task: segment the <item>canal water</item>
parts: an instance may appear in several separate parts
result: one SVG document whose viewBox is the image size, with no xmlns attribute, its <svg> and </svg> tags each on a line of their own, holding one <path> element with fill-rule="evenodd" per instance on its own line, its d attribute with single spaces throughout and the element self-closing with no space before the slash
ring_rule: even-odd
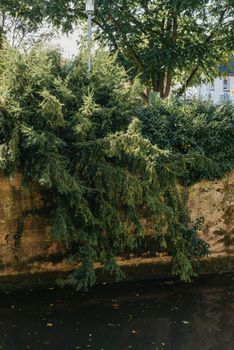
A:
<svg viewBox="0 0 234 350">
<path fill-rule="evenodd" d="M 227 275 L 205 276 L 189 284 L 185 284 L 172 281 L 158 281 L 152 280 L 137 282 L 97 286 L 88 293 L 78 293 L 69 289 L 50 289 L 43 291 L 36 291 L 12 293 L 5 293 L 0 295 L 0 349 L 9 350 L 21 350 L 26 349 L 39 350 L 71 350 L 75 349 L 88 350 L 157 350 L 234 350 L 234 275 L 228 274 Z"/>
</svg>

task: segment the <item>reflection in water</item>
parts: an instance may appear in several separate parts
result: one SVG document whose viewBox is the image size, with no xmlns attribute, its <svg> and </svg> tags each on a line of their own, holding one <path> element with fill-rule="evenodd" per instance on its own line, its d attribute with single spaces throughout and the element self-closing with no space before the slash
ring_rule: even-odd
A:
<svg viewBox="0 0 234 350">
<path fill-rule="evenodd" d="M 166 283 L 158 281 L 149 281 L 100 286 L 95 288 L 88 294 L 83 294 L 68 290 L 50 290 L 37 292 L 10 294 L 2 294 L 0 300 L 0 349 L 9 350 L 37 349 L 70 350 L 74 349 L 107 350 L 154 350 L 158 349 L 173 350 L 232 350 L 234 345 L 234 276 L 229 274 L 224 276 L 204 277 L 191 284 L 172 283 Z"/>
</svg>

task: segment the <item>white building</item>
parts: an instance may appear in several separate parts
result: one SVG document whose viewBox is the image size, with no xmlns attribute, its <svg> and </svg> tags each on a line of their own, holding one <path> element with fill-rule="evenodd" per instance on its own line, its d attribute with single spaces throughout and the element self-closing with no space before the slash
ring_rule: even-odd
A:
<svg viewBox="0 0 234 350">
<path fill-rule="evenodd" d="M 195 88 L 195 96 L 198 97 L 206 99 L 210 99 L 215 103 L 219 103 L 225 101 L 230 101 L 234 104 L 234 59 L 233 59 L 228 66 L 220 66 L 219 70 L 221 71 L 219 72 L 226 75 L 223 77 L 218 77 L 214 80 L 213 84 L 204 83 L 200 85 Z"/>
</svg>

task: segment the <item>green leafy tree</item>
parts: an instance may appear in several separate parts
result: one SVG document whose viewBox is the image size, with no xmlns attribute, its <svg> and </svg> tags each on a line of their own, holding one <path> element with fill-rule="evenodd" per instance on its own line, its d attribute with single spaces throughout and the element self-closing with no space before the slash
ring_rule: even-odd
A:
<svg viewBox="0 0 234 350">
<path fill-rule="evenodd" d="M 224 60 L 229 59 L 233 51 L 234 34 L 233 30 L 234 20 L 233 15 L 234 5 L 233 0 L 201 0 L 166 0 L 144 1 L 138 0 L 130 1 L 122 0 L 118 1 L 96 0 L 96 7 L 95 22 L 101 29 L 100 36 L 105 37 L 113 49 L 119 51 L 119 58 L 126 68 L 130 69 L 133 75 L 140 74 L 143 81 L 148 88 L 148 92 L 157 91 L 162 98 L 167 97 L 173 88 L 181 95 L 185 89 L 203 78 L 210 80 L 217 75 L 217 66 Z"/>
<path fill-rule="evenodd" d="M 11 46 L 16 47 L 25 48 L 27 49 L 31 46 L 40 41 L 44 42 L 52 37 L 53 35 L 52 31 L 48 24 L 44 20 L 44 14 L 41 10 L 41 6 L 37 6 L 38 2 L 34 1 L 33 6 L 31 1 L 7 0 L 1 0 L 0 5 L 0 50 L 3 44 L 3 41 L 7 39 Z"/>
<path fill-rule="evenodd" d="M 161 98 L 167 97 L 173 89 L 181 96 L 186 88 L 203 79 L 212 80 L 218 73 L 217 68 L 219 64 L 228 60 L 233 53 L 234 36 L 233 32 L 234 20 L 234 0 L 108 0 L 96 0 L 94 21 L 99 31 L 98 38 L 107 42 L 113 50 L 118 52 L 118 58 L 125 68 L 129 69 L 133 77 L 140 74 L 142 80 L 147 88 L 146 93 L 146 98 L 152 90 L 158 92 Z M 30 0 L 1 0 L 1 7 L 7 7 L 13 16 L 20 11 L 25 21 L 33 25 L 46 20 L 66 31 L 72 30 L 79 20 L 86 17 L 84 13 L 85 4 L 83 0 L 37 0 L 32 3 Z"/>
<path fill-rule="evenodd" d="M 0 44 L 1 46 L 5 36 L 10 33 L 15 41 L 24 39 L 26 35 L 28 36 L 32 35 L 36 36 L 36 32 L 49 24 L 55 27 L 61 28 L 66 32 L 73 30 L 73 24 L 76 25 L 78 21 L 78 12 L 76 6 L 79 2 L 79 6 L 84 7 L 84 3 L 82 0 L 76 1 L 58 0 L 1 0 L 0 5 Z"/>
</svg>

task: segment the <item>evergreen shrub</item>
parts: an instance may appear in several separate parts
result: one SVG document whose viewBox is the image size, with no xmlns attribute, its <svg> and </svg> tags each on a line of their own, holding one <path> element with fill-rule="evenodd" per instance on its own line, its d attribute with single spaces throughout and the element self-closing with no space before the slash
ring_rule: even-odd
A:
<svg viewBox="0 0 234 350">
<path fill-rule="evenodd" d="M 222 177 L 226 172 L 234 169 L 234 105 L 229 102 L 215 105 L 210 101 L 199 99 L 185 101 L 171 98 L 172 99 L 161 100 L 152 95 L 148 105 L 140 109 L 138 115 L 143 125 L 142 134 L 154 144 L 161 148 L 169 151 L 173 160 L 173 170 L 177 171 L 177 175 L 183 184 L 190 185 L 202 179 L 212 179 Z"/>
<path fill-rule="evenodd" d="M 25 183 L 37 183 L 40 187 L 45 209 L 51 221 L 51 234 L 54 239 L 63 241 L 67 248 L 71 260 L 77 262 L 78 269 L 64 282 L 74 284 L 79 289 L 86 289 L 96 281 L 95 264 L 100 263 L 103 269 L 112 273 L 119 279 L 124 276 L 117 263 L 117 257 L 122 255 L 126 249 L 132 249 L 140 245 L 149 227 L 143 223 L 142 217 L 148 222 L 162 248 L 173 256 L 173 273 L 186 281 L 195 275 L 195 264 L 202 257 L 208 254 L 208 246 L 196 234 L 199 223 L 190 224 L 186 209 L 186 192 L 179 182 L 186 185 L 203 178 L 217 177 L 233 167 L 233 137 L 226 145 L 227 137 L 233 135 L 233 109 L 230 105 L 216 107 L 199 102 L 185 104 L 175 100 L 159 101 L 152 95 L 149 105 L 143 105 L 139 99 L 141 88 L 138 81 L 130 81 L 124 69 L 116 63 L 116 58 L 99 49 L 94 55 L 91 73 L 87 73 L 85 52 L 73 60 L 64 60 L 59 52 L 35 48 L 28 53 L 22 53 L 6 46 L 0 53 L 0 165 L 6 175 L 13 175 L 17 170 L 23 173 Z"/>
</svg>

